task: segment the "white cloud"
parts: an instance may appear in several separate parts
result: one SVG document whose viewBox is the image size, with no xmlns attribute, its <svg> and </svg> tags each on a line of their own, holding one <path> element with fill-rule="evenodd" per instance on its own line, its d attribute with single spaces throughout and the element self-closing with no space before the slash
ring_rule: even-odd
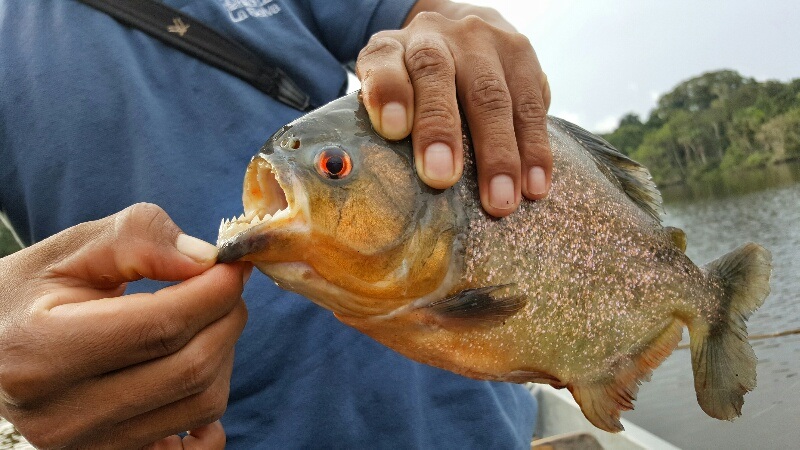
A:
<svg viewBox="0 0 800 450">
<path fill-rule="evenodd" d="M 580 125 L 581 121 L 581 115 L 573 112 L 565 111 L 560 111 L 552 114 L 557 117 L 558 117 L 573 123 Z"/>
<path fill-rule="evenodd" d="M 615 116 L 608 116 L 600 121 L 594 124 L 590 131 L 597 133 L 607 133 L 611 132 L 615 130 L 619 124 L 620 117 Z"/>
</svg>

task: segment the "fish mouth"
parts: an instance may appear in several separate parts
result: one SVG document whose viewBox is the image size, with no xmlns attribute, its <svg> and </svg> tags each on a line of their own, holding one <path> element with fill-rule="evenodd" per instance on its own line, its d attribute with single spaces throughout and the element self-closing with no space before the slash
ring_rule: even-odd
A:
<svg viewBox="0 0 800 450">
<path fill-rule="evenodd" d="M 217 261 L 223 263 L 243 259 L 248 255 L 260 252 L 267 248 L 271 231 L 286 228 L 303 222 L 301 212 L 305 203 L 305 193 L 293 179 L 282 176 L 268 160 L 261 155 L 256 155 L 249 164 L 244 178 L 242 199 L 245 212 L 239 216 L 221 221 L 217 243 L 219 250 Z"/>
</svg>

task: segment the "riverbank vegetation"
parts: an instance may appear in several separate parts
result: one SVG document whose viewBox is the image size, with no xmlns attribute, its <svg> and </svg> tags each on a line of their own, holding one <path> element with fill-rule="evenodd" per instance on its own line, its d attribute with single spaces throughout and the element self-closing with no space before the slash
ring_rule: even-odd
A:
<svg viewBox="0 0 800 450">
<path fill-rule="evenodd" d="M 602 136 L 618 149 L 649 168 L 655 182 L 660 186 L 680 184 L 708 179 L 744 170 L 750 170 L 794 160 L 800 160 L 800 78 L 784 83 L 774 80 L 759 82 L 752 78 L 746 78 L 734 71 L 725 70 L 707 73 L 683 82 L 659 99 L 657 105 L 645 122 L 636 113 L 624 116 L 616 130 Z"/>
</svg>

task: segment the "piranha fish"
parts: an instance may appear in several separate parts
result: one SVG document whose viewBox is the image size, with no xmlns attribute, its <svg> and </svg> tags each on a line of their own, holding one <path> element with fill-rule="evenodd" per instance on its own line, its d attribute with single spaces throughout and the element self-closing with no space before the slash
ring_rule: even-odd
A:
<svg viewBox="0 0 800 450">
<path fill-rule="evenodd" d="M 660 225 L 661 197 L 646 168 L 615 150 L 610 144 L 575 125 L 549 116 L 548 131 L 554 162 L 551 191 L 545 200 L 523 202 L 516 213 L 499 220 L 488 216 L 481 207 L 468 128 L 464 127 L 465 170 L 462 179 L 452 188 L 437 191 L 422 184 L 415 172 L 410 141 L 388 142 L 373 131 L 366 110 L 355 92 L 332 102 L 283 127 L 255 154 L 245 173 L 243 193 L 244 214 L 220 224 L 219 261 L 250 260 L 281 287 L 301 294 L 334 313 L 339 319 L 407 357 L 477 379 L 516 382 L 536 382 L 569 389 L 588 420 L 603 431 L 620 431 L 620 412 L 631 409 L 640 384 L 676 347 L 688 326 L 697 403 L 711 417 L 730 420 L 740 415 L 744 394 L 756 387 L 755 353 L 748 342 L 745 321 L 770 293 L 771 253 L 751 242 L 700 268 L 685 255 L 685 233 Z"/>
</svg>

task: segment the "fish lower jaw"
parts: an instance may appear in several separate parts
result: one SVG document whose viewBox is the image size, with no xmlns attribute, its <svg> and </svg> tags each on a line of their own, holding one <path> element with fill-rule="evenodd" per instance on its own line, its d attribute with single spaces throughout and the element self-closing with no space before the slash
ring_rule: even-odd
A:
<svg viewBox="0 0 800 450">
<path fill-rule="evenodd" d="M 357 317 L 368 317 L 386 313 L 381 305 L 376 305 L 369 299 L 353 293 L 328 281 L 316 271 L 312 265 L 302 261 L 278 262 L 265 263 L 255 261 L 254 265 L 263 273 L 269 277 L 282 289 L 293 291 L 305 297 L 320 306 L 338 315 Z"/>
</svg>

